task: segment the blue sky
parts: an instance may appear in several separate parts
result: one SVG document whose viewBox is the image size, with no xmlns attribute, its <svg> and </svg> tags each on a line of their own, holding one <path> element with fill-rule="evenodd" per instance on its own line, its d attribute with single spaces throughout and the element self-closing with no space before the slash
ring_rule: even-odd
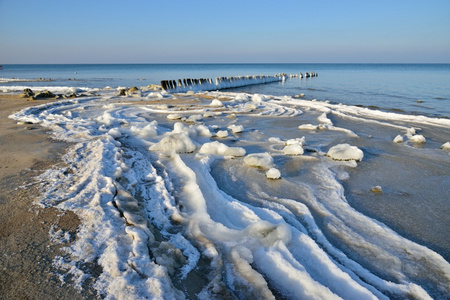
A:
<svg viewBox="0 0 450 300">
<path fill-rule="evenodd" d="M 17 63 L 224 63 L 232 62 L 243 63 L 309 62 L 326 63 L 333 62 L 342 63 L 346 62 L 429 63 L 435 62 L 450 63 L 450 0 L 408 1 L 385 0 L 369 1 L 320 1 L 310 0 L 256 1 L 234 0 L 224 1 L 134 0 L 130 1 L 104 0 L 0 0 L 0 64 Z"/>
</svg>

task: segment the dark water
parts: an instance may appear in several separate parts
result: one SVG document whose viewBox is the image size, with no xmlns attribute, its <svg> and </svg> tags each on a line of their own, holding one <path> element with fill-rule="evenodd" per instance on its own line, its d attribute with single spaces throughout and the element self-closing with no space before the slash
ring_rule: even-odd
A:
<svg viewBox="0 0 450 300">
<path fill-rule="evenodd" d="M 161 80 L 185 78 L 212 78 L 224 76 L 255 75 L 272 75 L 276 73 L 285 73 L 289 74 L 315 71 L 320 75 L 315 78 L 301 79 L 295 78 L 282 82 L 244 87 L 232 90 L 275 95 L 290 95 L 305 94 L 306 99 L 328 100 L 332 102 L 365 106 L 384 110 L 403 111 L 407 113 L 443 117 L 450 117 L 450 64 L 106 64 L 102 65 L 90 64 L 77 64 L 73 65 L 6 65 L 0 72 L 0 78 L 22 78 L 27 79 L 50 78 L 54 81 L 46 82 L 22 82 L 1 83 L 0 86 L 44 86 L 70 86 L 96 88 L 126 86 L 145 86 L 151 84 L 159 84 Z"/>
</svg>

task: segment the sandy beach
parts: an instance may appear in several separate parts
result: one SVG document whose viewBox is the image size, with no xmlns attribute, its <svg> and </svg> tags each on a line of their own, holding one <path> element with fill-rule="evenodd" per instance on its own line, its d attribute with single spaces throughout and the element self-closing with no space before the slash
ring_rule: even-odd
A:
<svg viewBox="0 0 450 300">
<path fill-rule="evenodd" d="M 29 101 L 18 96 L 0 95 L 0 244 L 0 299 L 78 299 L 95 298 L 93 291 L 86 290 L 80 293 L 67 285 L 62 285 L 52 265 L 53 257 L 63 254 L 60 249 L 64 245 L 52 243 L 49 237 L 49 232 L 52 227 L 56 230 L 60 229 L 75 232 L 79 223 L 78 219 L 72 212 L 61 212 L 52 208 L 41 208 L 33 204 L 39 193 L 34 177 L 55 164 L 61 163 L 60 157 L 64 154 L 67 144 L 52 140 L 46 131 L 37 125 L 29 124 L 20 125 L 8 118 L 9 115 L 29 106 L 42 104 L 51 100 L 41 100 Z"/>
</svg>

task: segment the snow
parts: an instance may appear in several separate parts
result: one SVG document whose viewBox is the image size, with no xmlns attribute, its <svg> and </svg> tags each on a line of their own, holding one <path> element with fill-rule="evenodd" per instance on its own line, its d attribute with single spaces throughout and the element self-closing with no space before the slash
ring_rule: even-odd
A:
<svg viewBox="0 0 450 300">
<path fill-rule="evenodd" d="M 352 146 L 348 144 L 339 144 L 332 147 L 328 150 L 327 155 L 328 156 L 335 160 L 350 160 L 361 161 L 364 155 L 363 154 L 362 150 L 361 150 L 355 146 Z"/>
</svg>

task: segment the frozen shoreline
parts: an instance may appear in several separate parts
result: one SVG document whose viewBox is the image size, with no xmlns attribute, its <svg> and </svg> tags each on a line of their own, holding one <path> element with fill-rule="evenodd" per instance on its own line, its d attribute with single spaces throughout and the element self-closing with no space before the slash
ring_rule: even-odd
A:
<svg viewBox="0 0 450 300">
<path fill-rule="evenodd" d="M 274 290 L 288 297 L 300 292 L 284 285 L 268 272 L 272 263 L 283 263 L 286 269 L 277 269 L 279 278 L 290 272 L 310 281 L 309 293 L 325 296 L 342 296 L 358 293 L 363 297 L 390 295 L 422 297 L 428 293 L 436 296 L 446 292 L 440 281 L 448 281 L 449 264 L 433 251 L 401 237 L 386 226 L 356 211 L 345 203 L 349 185 L 352 196 L 374 197 L 369 189 L 383 181 L 383 193 L 376 197 L 396 199 L 418 192 L 407 185 L 397 187 L 389 176 L 358 172 L 372 164 L 384 166 L 398 161 L 390 157 L 400 154 L 401 166 L 411 167 L 417 175 L 428 168 L 441 178 L 441 182 L 426 181 L 438 188 L 425 191 L 440 199 L 446 192 L 445 183 L 448 178 L 448 167 L 438 165 L 439 161 L 448 161 L 449 154 L 440 148 L 450 129 L 450 120 L 384 113 L 355 107 L 264 95 L 213 92 L 190 95 L 173 95 L 150 91 L 118 98 L 116 91 L 102 91 L 99 97 L 74 99 L 23 111 L 15 115 L 15 119 L 40 124 L 52 130 L 56 138 L 79 143 L 65 158 L 70 168 L 50 170 L 44 177 L 55 182 L 46 188 L 42 204 L 78 212 L 83 224 L 77 240 L 67 251 L 81 260 L 59 261 L 60 266 L 79 274 L 78 263 L 98 260 L 104 271 L 97 280 L 96 287 L 102 293 L 121 296 L 121 291 L 116 288 L 119 279 L 142 289 L 136 295 L 155 292 L 176 297 L 181 295 L 172 285 L 183 286 L 196 265 L 211 259 L 213 263 L 208 267 L 209 283 L 199 291 L 206 297 L 218 292 L 211 289 L 214 284 L 223 292 L 244 296 L 269 295 Z M 353 147 L 346 161 L 335 161 L 325 155 L 332 146 L 348 144 L 363 150 L 363 158 Z M 268 161 L 262 155 L 256 163 L 260 169 L 243 164 L 239 148 L 244 149 L 247 156 L 257 153 L 270 153 Z M 404 270 L 404 266 L 422 269 L 430 274 L 424 291 L 413 272 Z M 407 139 L 413 136 L 411 125 L 428 139 L 420 147 Z M 302 259 L 306 247 L 310 248 L 309 259 L 319 254 L 323 256 L 314 267 Z M 282 179 L 269 181 L 262 169 L 277 168 Z M 431 166 L 410 164 L 412 157 L 437 162 Z M 162 290 L 151 292 L 146 288 L 151 280 L 158 280 Z M 95 214 L 104 217 L 113 228 L 107 229 L 95 221 Z M 149 257 L 142 248 L 147 242 L 157 259 Z M 402 145 L 391 142 L 396 135 L 405 136 Z M 118 261 L 117 269 L 105 269 L 112 259 Z M 149 220 L 153 227 L 149 229 L 141 222 L 142 217 Z M 137 279 L 133 272 L 147 274 L 144 281 Z M 243 291 L 241 284 L 254 286 L 254 291 Z M 112 256 L 107 251 L 121 251 L 128 254 Z M 184 255 L 167 256 L 167 249 Z M 353 187 L 354 178 L 367 178 Z M 421 256 L 427 257 L 429 264 L 420 263 Z M 204 150 L 199 150 L 212 141 L 218 141 Z M 94 195 L 93 202 L 87 202 L 87 195 Z M 227 273 L 227 281 L 222 281 L 222 272 Z M 116 278 L 111 277 L 114 272 L 124 274 Z M 162 235 L 162 239 L 153 233 L 157 229 Z M 262 232 L 269 232 L 270 238 L 261 236 Z M 55 190 L 53 184 L 67 188 Z M 251 263 L 255 268 L 246 273 Z M 102 242 L 110 246 L 105 251 Z M 439 271 L 448 274 L 440 278 Z M 331 282 L 341 282 L 339 288 Z M 263 273 L 267 281 L 260 281 Z M 84 247 L 91 249 L 87 255 Z M 145 209 L 137 211 L 131 207 Z"/>
</svg>

